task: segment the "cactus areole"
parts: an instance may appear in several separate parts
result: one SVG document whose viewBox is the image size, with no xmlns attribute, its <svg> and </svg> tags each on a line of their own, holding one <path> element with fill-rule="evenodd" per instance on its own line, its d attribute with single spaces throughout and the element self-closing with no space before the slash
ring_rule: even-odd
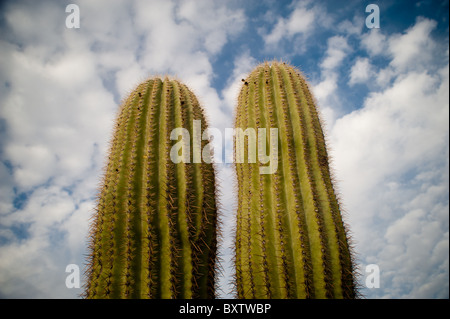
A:
<svg viewBox="0 0 450 319">
<path fill-rule="evenodd" d="M 122 104 L 119 110 L 103 179 L 98 196 L 97 207 L 91 226 L 86 285 L 84 295 L 88 298 L 215 298 L 215 283 L 217 216 L 215 193 L 215 171 L 211 163 L 189 161 L 174 163 L 170 157 L 171 148 L 178 141 L 170 137 L 173 128 L 184 128 L 191 133 L 194 121 L 200 121 L 203 128 L 208 128 L 201 108 L 195 96 L 183 83 L 167 78 L 152 78 L 140 84 Z"/>
<path fill-rule="evenodd" d="M 325 140 L 315 103 L 305 78 L 293 67 L 281 62 L 272 62 L 258 65 L 242 83 L 235 120 L 235 128 L 278 128 L 278 161 L 277 170 L 272 174 L 259 174 L 261 163 L 235 163 L 238 186 L 238 203 L 235 245 L 236 285 L 238 298 L 355 298 L 354 265 L 345 227 L 332 183 Z M 267 149 L 271 144 L 269 137 L 265 141 L 259 142 L 258 147 L 265 142 Z"/>
</svg>

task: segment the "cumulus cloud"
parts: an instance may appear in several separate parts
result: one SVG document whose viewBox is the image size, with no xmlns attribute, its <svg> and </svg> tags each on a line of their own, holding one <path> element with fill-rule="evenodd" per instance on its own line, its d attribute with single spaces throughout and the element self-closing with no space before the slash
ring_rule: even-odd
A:
<svg viewBox="0 0 450 319">
<path fill-rule="evenodd" d="M 215 54 L 219 52 L 225 44 L 229 38 L 239 33 L 245 25 L 245 17 L 242 10 L 235 10 L 222 6 L 218 3 L 212 3 L 206 0 L 198 1 L 191 0 L 181 2 L 177 12 L 178 17 L 185 20 L 194 27 L 195 32 L 198 34 L 206 34 L 206 37 L 201 41 L 201 45 L 205 47 L 206 51 L 210 53 Z"/>
<path fill-rule="evenodd" d="M 347 55 L 351 49 L 347 42 L 346 38 L 342 36 L 334 36 L 328 39 L 328 45 L 326 53 L 326 56 L 322 62 L 320 66 L 323 70 L 333 70 L 337 68 L 341 65 L 343 60 Z"/>
<path fill-rule="evenodd" d="M 381 86 L 389 85 L 396 75 L 413 70 L 420 71 L 437 71 L 433 69 L 428 69 L 434 67 L 436 61 L 446 59 L 445 43 L 436 43 L 431 35 L 432 31 L 436 28 L 437 24 L 434 20 L 418 17 L 415 24 L 401 33 L 396 33 L 389 36 L 385 35 L 381 29 L 372 29 L 367 33 L 361 35 L 361 47 L 366 50 L 370 57 L 382 57 L 389 60 L 389 64 L 383 69 L 379 71 L 376 80 L 377 84 Z"/>
<path fill-rule="evenodd" d="M 416 165 L 421 164 L 441 151 L 446 142 L 445 127 L 447 123 L 448 104 L 445 100 L 446 96 L 446 89 L 441 83 L 446 80 L 440 76 L 433 77 L 426 74 L 412 73 L 396 81 L 395 85 L 384 91 L 373 95 L 365 101 L 365 107 L 349 114 L 337 120 L 334 128 L 335 132 L 333 136 L 339 141 L 344 141 L 349 148 L 345 153 L 345 161 L 338 166 L 349 173 L 354 167 L 352 163 L 359 163 L 362 170 L 362 174 L 359 179 L 378 183 L 388 176 L 392 176 L 402 171 L 406 173 Z M 353 191 L 363 191 L 359 184 L 354 185 Z M 351 128 L 347 125 L 352 122 Z M 431 91 L 435 94 L 427 93 Z"/>
<path fill-rule="evenodd" d="M 361 16 L 355 15 L 351 21 L 347 19 L 339 23 L 337 26 L 338 31 L 348 35 L 360 35 L 362 31 L 362 29 L 364 25 L 364 20 Z"/>
<path fill-rule="evenodd" d="M 426 66 L 430 63 L 433 56 L 432 52 L 436 49 L 436 44 L 430 36 L 431 31 L 435 28 L 437 24 L 436 21 L 427 19 L 418 19 L 415 25 L 406 31 L 406 33 L 401 35 L 399 34 L 393 35 L 389 40 L 389 51 L 393 58 L 391 63 L 393 67 L 401 71 L 408 70 L 412 68 L 416 69 L 420 65 Z"/>
<path fill-rule="evenodd" d="M 364 83 L 366 82 L 373 77 L 374 73 L 373 67 L 370 62 L 368 58 L 358 58 L 355 63 L 352 67 L 350 71 L 350 77 L 349 84 L 352 85 L 359 83 Z"/>
<path fill-rule="evenodd" d="M 444 60 L 433 61 L 434 51 L 421 47 L 426 43 L 432 48 L 436 46 L 435 40 L 429 37 L 429 33 L 435 24 L 432 20 L 420 20 L 403 34 L 395 34 L 384 39 L 389 51 L 392 84 L 383 86 L 380 91 L 371 93 L 365 100 L 363 107 L 337 119 L 332 129 L 330 136 L 341 191 L 348 211 L 358 250 L 364 257 L 363 263 L 376 263 L 381 267 L 383 290 L 366 291 L 371 297 L 420 298 L 426 297 L 448 298 L 448 284 L 442 284 L 442 278 L 448 278 L 448 182 L 448 128 L 449 124 L 448 57 Z M 367 58 L 357 60 L 350 72 L 350 81 L 366 80 L 369 76 L 381 76 L 387 70 L 371 67 Z M 368 77 L 354 78 L 358 67 L 370 71 Z M 415 46 L 408 54 L 399 44 Z"/>
<path fill-rule="evenodd" d="M 312 29 L 315 17 L 315 14 L 313 10 L 309 10 L 302 5 L 294 10 L 289 17 L 285 18 L 280 18 L 276 24 L 273 29 L 265 38 L 266 44 L 272 45 L 277 43 L 284 37 L 291 37 L 297 34 L 302 33 L 307 33 Z"/>
<path fill-rule="evenodd" d="M 373 28 L 367 33 L 362 37 L 361 42 L 360 42 L 362 47 L 372 56 L 381 55 L 386 53 L 387 43 L 386 36 L 382 33 L 382 29 Z"/>
<path fill-rule="evenodd" d="M 2 217 L 2 227 L 9 227 L 17 233 L 7 239 L 8 244 L 2 245 L 0 251 L 2 255 L 7 257 L 3 258 L 0 267 L 0 282 L 2 286 L 2 294 L 9 298 L 40 298 L 73 297 L 73 292 L 65 288 L 65 266 L 70 263 L 80 263 L 80 258 L 84 250 L 84 239 L 86 235 L 87 227 L 86 221 L 92 212 L 92 202 L 87 202 L 56 186 L 39 187 L 31 194 L 23 208 L 11 214 Z M 77 224 L 73 219 L 79 220 Z"/>
<path fill-rule="evenodd" d="M 279 16 L 268 13 L 268 18 L 264 18 L 265 21 L 274 19 L 274 23 L 267 26 L 263 26 L 258 29 L 259 33 L 262 37 L 265 45 L 265 51 L 270 52 L 279 52 L 283 50 L 283 55 L 289 57 L 306 51 L 309 44 L 307 40 L 314 34 L 318 27 L 327 29 L 332 27 L 333 20 L 327 12 L 326 8 L 318 4 L 308 0 L 303 0 L 299 1 L 293 1 L 289 6 L 291 10 L 287 16 Z"/>
</svg>

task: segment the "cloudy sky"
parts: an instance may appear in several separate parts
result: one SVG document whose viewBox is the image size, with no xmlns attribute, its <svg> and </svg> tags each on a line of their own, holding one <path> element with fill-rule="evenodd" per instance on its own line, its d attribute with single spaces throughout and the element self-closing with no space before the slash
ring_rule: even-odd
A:
<svg viewBox="0 0 450 319">
<path fill-rule="evenodd" d="M 65 284 L 67 264 L 77 264 L 82 270 L 85 258 L 87 230 L 112 130 L 113 119 L 120 102 L 139 82 L 152 75 L 172 74 L 189 86 L 201 101 L 211 125 L 222 130 L 232 126 L 235 103 L 241 79 L 260 62 L 273 59 L 287 61 L 301 69 L 310 81 L 325 122 L 334 172 L 357 254 L 362 292 L 366 298 L 449 298 L 449 29 L 448 0 L 398 1 L 312 1 L 238 0 L 60 1 L 2 1 L 0 5 L 0 298 L 77 298 L 82 289 L 68 289 Z M 232 166 L 218 165 L 221 189 L 223 231 L 221 297 L 232 297 L 230 253 L 234 200 Z M 365 288 L 366 267 L 374 263 L 380 268 L 380 288 Z M 366 5 L 378 4 L 380 11 L 380 28 L 369 29 L 366 25 Z M 67 28 L 65 8 L 72 2 L 80 8 L 80 28 Z"/>
</svg>

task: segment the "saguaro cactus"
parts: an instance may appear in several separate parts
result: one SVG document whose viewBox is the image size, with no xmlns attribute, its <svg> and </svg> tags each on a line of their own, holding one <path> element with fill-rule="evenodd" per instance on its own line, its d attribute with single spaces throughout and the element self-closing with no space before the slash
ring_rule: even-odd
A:
<svg viewBox="0 0 450 319">
<path fill-rule="evenodd" d="M 238 203 L 235 245 L 236 285 L 238 298 L 355 298 L 354 266 L 346 232 L 330 175 L 326 145 L 317 110 L 307 83 L 299 71 L 284 63 L 272 62 L 258 65 L 243 82 L 238 101 L 235 123 L 235 128 L 278 128 L 278 136 L 265 137 L 266 149 L 270 143 L 269 138 L 278 138 L 278 166 L 274 174 L 260 174 L 261 163 L 236 163 L 238 186 Z M 245 152 L 250 150 L 246 143 Z"/>
<path fill-rule="evenodd" d="M 186 128 L 191 134 L 194 120 L 200 120 L 203 128 L 207 127 L 202 110 L 194 94 L 183 83 L 166 78 L 151 78 L 138 86 L 123 103 L 119 111 L 102 184 L 99 191 L 97 210 L 91 226 L 90 249 L 85 297 L 90 298 L 210 298 L 215 296 L 216 227 L 215 172 L 211 163 L 193 163 L 191 154 L 187 160 L 176 164 L 171 160 L 170 153 L 175 140 L 171 140 L 171 131 L 175 128 Z"/>
</svg>

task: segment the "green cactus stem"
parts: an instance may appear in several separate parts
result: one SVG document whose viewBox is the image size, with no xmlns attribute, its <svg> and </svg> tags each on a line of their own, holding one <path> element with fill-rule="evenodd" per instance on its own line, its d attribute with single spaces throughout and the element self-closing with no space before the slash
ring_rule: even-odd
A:
<svg viewBox="0 0 450 319">
<path fill-rule="evenodd" d="M 347 231 L 342 219 L 338 200 L 332 183 L 325 140 L 315 103 L 307 83 L 302 75 L 292 66 L 279 62 L 266 62 L 256 67 L 243 82 L 238 101 L 234 128 L 278 128 L 278 136 L 266 136 L 266 150 L 270 144 L 270 138 L 278 138 L 278 169 L 272 174 L 260 174 L 261 163 L 236 163 L 238 190 L 238 203 L 235 245 L 236 289 L 238 298 L 354 298 L 356 294 L 353 262 Z M 245 153 L 250 152 L 246 143 Z"/>
<path fill-rule="evenodd" d="M 190 144 L 193 145 L 193 122 L 198 119 L 206 130 L 207 124 L 201 108 L 195 96 L 183 83 L 167 78 L 152 78 L 140 84 L 123 102 L 118 113 L 102 184 L 99 191 L 96 212 L 91 226 L 90 241 L 90 253 L 86 273 L 85 298 L 215 298 L 215 285 L 217 218 L 215 175 L 214 167 L 207 163 L 193 163 L 191 151 L 187 161 L 175 163 L 171 160 L 170 153 L 172 146 L 178 141 L 170 139 L 173 128 L 185 128 L 190 134 Z"/>
</svg>

